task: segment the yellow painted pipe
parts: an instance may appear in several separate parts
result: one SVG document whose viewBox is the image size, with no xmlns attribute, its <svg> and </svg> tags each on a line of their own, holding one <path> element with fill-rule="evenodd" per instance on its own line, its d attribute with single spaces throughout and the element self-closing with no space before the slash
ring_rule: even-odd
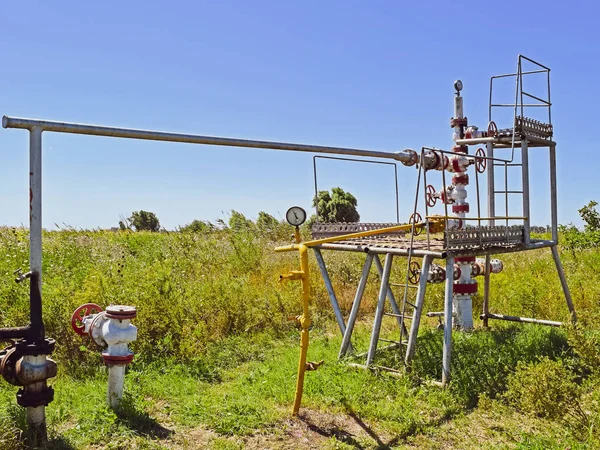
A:
<svg viewBox="0 0 600 450">
<path fill-rule="evenodd" d="M 295 399 L 293 409 L 293 415 L 297 415 L 299 411 L 303 392 L 304 378 L 306 367 L 307 354 L 309 343 L 309 329 L 311 322 L 309 307 L 310 293 L 309 265 L 308 262 L 308 248 L 303 244 L 298 244 L 299 254 L 300 258 L 302 290 L 302 302 L 303 312 L 299 319 L 298 319 L 302 329 L 301 333 L 300 344 L 301 351 L 298 366 L 298 372 Z"/>
<path fill-rule="evenodd" d="M 413 224 L 404 224 L 395 226 L 371 230 L 347 234 L 332 237 L 309 241 L 302 243 L 307 247 L 312 247 L 326 243 L 329 243 L 343 240 L 377 235 L 400 231 L 407 231 L 412 229 Z M 434 216 L 430 218 L 429 227 L 434 228 L 433 232 L 443 231 L 444 223 L 441 221 L 439 216 Z M 293 244 L 291 245 L 278 247 L 274 248 L 276 252 L 292 251 L 299 248 L 297 244 Z M 427 226 L 427 221 L 414 224 L 415 228 L 421 228 Z"/>
</svg>

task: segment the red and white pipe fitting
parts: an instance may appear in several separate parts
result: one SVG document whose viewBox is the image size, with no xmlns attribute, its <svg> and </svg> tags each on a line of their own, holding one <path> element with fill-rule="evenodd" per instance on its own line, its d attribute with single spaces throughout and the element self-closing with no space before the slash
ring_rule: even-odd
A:
<svg viewBox="0 0 600 450">
<path fill-rule="evenodd" d="M 96 304 L 84 304 L 75 310 L 71 321 L 73 329 L 80 335 L 90 335 L 94 341 L 105 349 L 102 353 L 103 360 L 109 368 L 108 387 L 108 402 L 113 409 L 118 407 L 123 394 L 125 367 L 133 360 L 134 354 L 127 346 L 137 339 L 137 327 L 131 324 L 131 320 L 137 316 L 136 307 L 121 305 L 111 305 L 104 311 Z"/>
</svg>

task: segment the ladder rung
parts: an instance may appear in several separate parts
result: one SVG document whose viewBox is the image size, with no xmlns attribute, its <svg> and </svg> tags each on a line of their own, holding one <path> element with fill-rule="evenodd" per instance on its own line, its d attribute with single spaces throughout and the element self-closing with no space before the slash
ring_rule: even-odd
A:
<svg viewBox="0 0 600 450">
<path fill-rule="evenodd" d="M 523 194 L 523 191 L 510 190 L 508 191 L 494 191 L 494 194 L 499 194 L 497 193 L 506 194 Z"/>
<path fill-rule="evenodd" d="M 401 314 L 389 313 L 383 313 L 384 315 L 394 317 L 398 317 L 403 318 L 408 320 L 412 320 L 412 316 L 406 316 Z"/>
<path fill-rule="evenodd" d="M 522 166 L 524 164 L 520 163 L 508 163 L 504 164 L 500 163 L 494 163 L 493 165 L 494 167 L 498 166 L 499 167 L 503 167 L 507 166 L 512 167 Z"/>
</svg>

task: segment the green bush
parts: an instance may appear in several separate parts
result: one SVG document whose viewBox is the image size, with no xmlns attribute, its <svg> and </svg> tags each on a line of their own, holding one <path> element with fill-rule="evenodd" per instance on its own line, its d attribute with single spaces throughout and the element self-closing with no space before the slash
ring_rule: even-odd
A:
<svg viewBox="0 0 600 450">
<path fill-rule="evenodd" d="M 508 389 L 504 396 L 516 408 L 525 413 L 554 420 L 565 421 L 582 429 L 589 428 L 589 417 L 583 409 L 580 402 L 582 391 L 581 387 L 575 382 L 576 376 L 562 361 L 542 357 L 539 362 L 527 363 L 522 361 L 518 363 L 515 373 L 509 376 L 508 383 Z"/>
</svg>

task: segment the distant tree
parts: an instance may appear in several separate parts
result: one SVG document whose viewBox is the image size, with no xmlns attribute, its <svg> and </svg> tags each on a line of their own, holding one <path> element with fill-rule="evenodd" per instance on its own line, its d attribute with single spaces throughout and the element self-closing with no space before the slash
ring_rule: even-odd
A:
<svg viewBox="0 0 600 450">
<path fill-rule="evenodd" d="M 281 224 L 276 218 L 269 214 L 263 211 L 259 211 L 257 220 L 256 224 L 259 230 L 263 232 L 267 232 L 274 231 Z"/>
<path fill-rule="evenodd" d="M 192 222 L 179 228 L 181 232 L 190 232 L 203 233 L 211 231 L 215 229 L 215 225 L 208 221 L 194 220 Z"/>
<path fill-rule="evenodd" d="M 581 217 L 585 224 L 585 231 L 591 232 L 600 231 L 600 213 L 596 210 L 597 202 L 592 200 L 585 206 L 578 210 Z"/>
<path fill-rule="evenodd" d="M 160 229 L 160 225 L 159 220 L 155 213 L 142 210 L 132 212 L 130 217 L 124 218 L 122 217 L 119 223 L 119 228 L 122 230 L 135 228 L 135 231 L 147 231 L 158 232 Z"/>
<path fill-rule="evenodd" d="M 349 222 L 357 222 L 361 219 L 357 209 L 357 199 L 350 193 L 345 191 L 339 187 L 333 187 L 330 192 L 326 190 L 319 191 L 317 196 L 313 200 L 313 206 L 316 206 L 318 212 L 317 221 L 324 223 Z"/>
<path fill-rule="evenodd" d="M 252 229 L 254 225 L 252 221 L 248 219 L 241 213 L 232 209 L 231 214 L 228 223 L 229 227 L 234 231 L 246 231 Z"/>
</svg>

